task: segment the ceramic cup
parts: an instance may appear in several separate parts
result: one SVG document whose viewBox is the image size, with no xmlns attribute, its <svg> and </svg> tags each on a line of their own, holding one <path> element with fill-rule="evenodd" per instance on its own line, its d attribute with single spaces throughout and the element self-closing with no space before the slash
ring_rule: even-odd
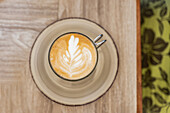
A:
<svg viewBox="0 0 170 113">
<path fill-rule="evenodd" d="M 81 80 L 87 77 L 95 70 L 98 60 L 98 48 L 107 41 L 105 40 L 101 40 L 103 41 L 97 42 L 104 36 L 101 34 L 98 36 L 93 40 L 91 38 L 84 34 L 77 32 L 68 32 L 66 33 L 65 33 L 56 38 L 51 45 L 48 54 L 48 58 L 50 66 L 54 73 L 59 77 L 65 80 L 72 81 L 76 81 Z"/>
</svg>

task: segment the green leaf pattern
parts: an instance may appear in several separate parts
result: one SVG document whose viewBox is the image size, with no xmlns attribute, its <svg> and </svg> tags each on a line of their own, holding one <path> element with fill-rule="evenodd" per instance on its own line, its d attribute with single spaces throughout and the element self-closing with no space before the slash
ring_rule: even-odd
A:
<svg viewBox="0 0 170 113">
<path fill-rule="evenodd" d="M 167 13 L 167 7 L 166 6 L 162 8 L 160 12 L 160 17 L 162 17 L 166 15 Z"/>
<path fill-rule="evenodd" d="M 143 95 L 142 93 L 143 99 L 143 113 L 170 113 L 170 0 L 141 0 L 141 32 L 142 54 L 142 89 Z"/>
</svg>

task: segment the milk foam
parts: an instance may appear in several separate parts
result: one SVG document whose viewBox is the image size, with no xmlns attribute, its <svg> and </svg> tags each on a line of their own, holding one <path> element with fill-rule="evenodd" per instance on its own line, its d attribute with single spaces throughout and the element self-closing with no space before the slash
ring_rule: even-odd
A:
<svg viewBox="0 0 170 113">
<path fill-rule="evenodd" d="M 57 73 L 57 74 L 70 78 L 80 77 L 89 74 L 95 65 L 96 61 L 96 51 L 93 44 L 89 40 L 89 39 L 79 36 L 70 35 L 64 40 L 58 40 L 60 41 L 56 43 L 56 50 L 55 48 L 51 49 L 55 52 L 52 53 L 50 57 L 52 64 L 52 66 Z M 58 47 L 59 45 L 59 49 Z"/>
<path fill-rule="evenodd" d="M 88 65 L 91 61 L 92 59 L 92 55 L 90 51 L 85 47 L 82 49 L 82 53 L 80 53 L 81 51 L 79 48 L 78 42 L 79 44 L 79 38 L 76 38 L 72 35 L 70 38 L 68 48 L 68 52 L 66 49 L 66 55 L 64 54 L 61 59 L 65 59 L 64 60 L 60 60 L 62 65 L 60 65 L 60 69 L 65 72 L 69 74 L 71 78 L 74 74 L 78 74 L 81 73 L 85 70 L 86 70 Z M 86 63 L 86 64 L 85 68 L 78 71 L 74 71 L 76 67 L 83 66 L 85 63 Z M 83 62 L 82 58 L 84 54 L 85 59 Z M 86 60 L 87 62 L 85 62 Z M 66 68 L 67 67 L 69 68 Z"/>
</svg>

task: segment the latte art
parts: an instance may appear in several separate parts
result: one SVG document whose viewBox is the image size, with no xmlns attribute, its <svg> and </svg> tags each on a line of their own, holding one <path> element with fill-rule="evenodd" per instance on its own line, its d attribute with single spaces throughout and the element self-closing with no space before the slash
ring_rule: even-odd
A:
<svg viewBox="0 0 170 113">
<path fill-rule="evenodd" d="M 97 55 L 96 50 L 92 42 L 86 37 L 80 34 L 74 33 L 70 33 L 72 34 L 67 34 L 63 36 L 56 40 L 51 49 L 50 54 L 50 62 L 53 69 L 58 75 L 63 77 L 64 78 L 72 80 L 77 79 L 83 78 L 91 72 L 95 66 L 97 58 Z"/>
<path fill-rule="evenodd" d="M 82 51 L 79 47 L 78 42 L 79 42 L 79 38 L 74 38 L 74 36 L 72 35 L 69 41 L 68 50 L 66 50 L 65 54 L 61 55 L 63 56 L 58 56 L 60 60 L 59 61 L 61 62 L 56 62 L 55 67 L 60 63 L 60 69 L 66 73 L 71 77 L 76 74 L 80 74 L 83 70 L 86 70 L 88 65 L 91 63 L 92 57 L 90 50 L 85 47 L 83 47 Z M 78 68 L 81 68 L 82 67 L 85 66 L 85 68 L 81 70 L 76 71 L 76 68 L 80 67 Z"/>
</svg>

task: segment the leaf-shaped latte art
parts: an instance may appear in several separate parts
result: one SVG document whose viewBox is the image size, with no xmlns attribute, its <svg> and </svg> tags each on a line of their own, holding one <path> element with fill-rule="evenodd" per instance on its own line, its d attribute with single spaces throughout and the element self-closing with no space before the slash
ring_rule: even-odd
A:
<svg viewBox="0 0 170 113">
<path fill-rule="evenodd" d="M 65 54 L 63 54 L 61 59 L 60 61 L 62 65 L 60 66 L 60 70 L 61 69 L 66 73 L 68 73 L 70 77 L 71 77 L 76 74 L 78 74 L 82 72 L 88 68 L 88 65 L 92 59 L 91 57 L 92 57 L 90 50 L 89 50 L 85 47 L 84 46 L 82 50 L 81 50 L 78 44 L 79 42 L 79 38 L 76 38 L 72 35 L 70 38 L 69 42 L 68 43 L 68 50 L 66 50 Z"/>
<path fill-rule="evenodd" d="M 67 34 L 63 36 L 56 40 L 56 41 L 53 45 L 50 52 L 50 62 L 54 71 L 56 72 L 56 74 L 64 78 L 74 80 L 82 78 L 89 74 L 92 71 L 96 64 L 97 58 L 96 48 L 95 47 L 93 43 L 86 37 L 80 34 L 72 33 L 74 34 Z"/>
</svg>

